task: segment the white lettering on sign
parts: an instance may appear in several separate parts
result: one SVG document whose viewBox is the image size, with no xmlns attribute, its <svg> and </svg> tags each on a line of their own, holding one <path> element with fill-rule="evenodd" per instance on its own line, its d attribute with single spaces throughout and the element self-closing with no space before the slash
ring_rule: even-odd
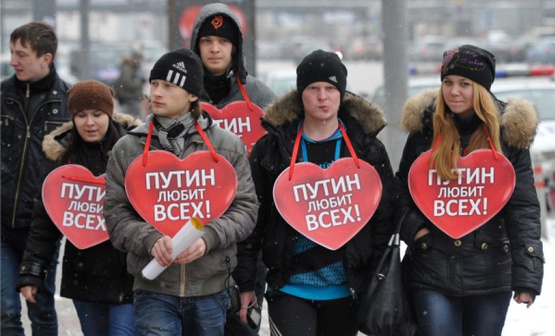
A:
<svg viewBox="0 0 555 336">
<path fill-rule="evenodd" d="M 238 135 L 245 133 L 251 132 L 251 125 L 250 118 L 244 118 L 246 119 L 241 118 L 223 119 L 214 119 L 214 122 L 220 127 L 224 129 L 232 132 Z"/>
<path fill-rule="evenodd" d="M 155 204 L 153 210 L 154 208 L 154 220 L 157 222 L 168 220 L 176 221 L 181 220 L 188 220 L 194 217 L 201 219 L 210 218 L 210 201 L 201 201 L 197 202 L 191 202 L 173 203 L 168 205 L 160 204 Z"/>
<path fill-rule="evenodd" d="M 308 183 L 297 185 L 293 187 L 295 201 L 316 199 L 325 196 L 335 195 L 341 193 L 351 193 L 352 191 L 361 189 L 360 181 L 358 173 L 351 176 L 342 176 L 338 178 L 333 178 L 317 181 L 313 184 Z"/>
<path fill-rule="evenodd" d="M 79 202 L 75 201 L 71 201 L 68 210 L 78 212 L 100 213 L 104 212 L 103 211 L 103 205 L 101 205 L 97 203 Z"/>
<path fill-rule="evenodd" d="M 205 189 L 196 189 L 192 190 L 174 190 L 160 191 L 158 198 L 157 203 L 162 202 L 177 202 L 204 198 L 204 193 Z"/>
<path fill-rule="evenodd" d="M 359 205 L 355 203 L 355 205 L 344 208 L 335 209 L 328 211 L 321 211 L 318 215 L 312 214 L 305 216 L 308 231 L 314 231 L 320 228 L 326 229 L 351 223 L 355 223 L 360 221 L 360 214 Z"/>
<path fill-rule="evenodd" d="M 174 184 L 173 188 L 188 188 L 192 186 L 198 187 L 199 186 L 215 186 L 216 181 L 214 169 L 201 169 L 193 171 L 185 170 L 163 172 L 150 172 L 145 174 L 146 182 L 146 190 L 157 189 L 167 189 Z"/>
<path fill-rule="evenodd" d="M 62 200 L 64 198 L 84 200 L 92 202 L 98 202 L 102 200 L 105 196 L 105 191 L 101 187 L 88 185 L 81 185 L 73 183 L 68 183 L 66 182 L 62 184 L 60 197 L 61 196 Z"/>
<path fill-rule="evenodd" d="M 441 200 L 434 200 L 434 216 L 460 216 L 487 215 L 487 198 L 482 199 L 462 199 L 445 201 Z"/>
<path fill-rule="evenodd" d="M 434 202 L 433 214 L 437 217 L 444 216 L 481 216 L 487 214 L 488 199 L 485 196 L 485 187 L 494 188 L 495 178 L 495 171 L 494 167 L 478 167 L 474 168 L 457 168 L 458 178 L 452 181 L 443 181 L 434 169 L 429 170 L 428 177 L 428 184 L 431 186 L 435 185 L 440 186 L 437 198 Z"/>
<path fill-rule="evenodd" d="M 456 181 L 457 184 L 462 184 L 464 179 L 466 184 L 480 184 L 493 183 L 495 182 L 494 173 L 494 167 L 478 167 L 473 169 L 467 168 L 459 168 L 456 170 L 458 173 L 458 178 Z M 430 169 L 428 175 L 428 185 L 448 185 L 452 181 L 443 181 L 437 173 L 436 169 Z"/>
<path fill-rule="evenodd" d="M 99 230 L 106 231 L 105 221 L 102 215 L 78 213 L 77 214 L 67 211 L 63 214 L 63 221 L 62 225 L 67 227 L 74 226 L 80 229 L 92 230 L 96 231 Z"/>
</svg>

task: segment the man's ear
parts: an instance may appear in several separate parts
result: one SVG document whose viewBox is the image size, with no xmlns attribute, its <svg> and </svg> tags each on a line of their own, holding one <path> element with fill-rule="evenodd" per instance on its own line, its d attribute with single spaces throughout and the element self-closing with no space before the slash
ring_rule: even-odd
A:
<svg viewBox="0 0 555 336">
<path fill-rule="evenodd" d="M 49 68 L 53 62 L 53 57 L 51 53 L 46 53 L 41 56 L 44 58 L 44 61 Z"/>
</svg>

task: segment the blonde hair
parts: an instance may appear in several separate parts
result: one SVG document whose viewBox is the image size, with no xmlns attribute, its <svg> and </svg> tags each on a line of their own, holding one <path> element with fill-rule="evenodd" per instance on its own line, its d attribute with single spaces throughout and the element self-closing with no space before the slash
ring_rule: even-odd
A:
<svg viewBox="0 0 555 336">
<path fill-rule="evenodd" d="M 433 118 L 433 127 L 434 131 L 432 144 L 436 145 L 437 139 L 441 137 L 441 139 L 432 153 L 430 165 L 436 169 L 437 173 L 443 180 L 448 181 L 454 180 L 458 177 L 457 168 L 457 164 L 460 154 L 461 149 L 460 144 L 460 137 L 453 119 L 453 113 L 451 113 L 445 103 L 443 95 L 443 84 L 442 84 L 436 100 L 435 112 Z M 496 151 L 501 152 L 500 130 L 499 119 L 499 110 L 492 94 L 482 86 L 472 81 L 473 89 L 473 109 L 479 119 L 483 122 L 483 126 L 475 130 L 471 137 L 468 148 L 468 152 L 483 148 L 490 148 L 490 140 Z"/>
</svg>

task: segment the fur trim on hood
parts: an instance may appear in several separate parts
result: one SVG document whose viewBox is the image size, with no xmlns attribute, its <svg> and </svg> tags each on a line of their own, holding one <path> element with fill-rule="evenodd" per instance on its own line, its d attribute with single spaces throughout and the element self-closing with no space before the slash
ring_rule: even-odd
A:
<svg viewBox="0 0 555 336">
<path fill-rule="evenodd" d="M 535 135 L 538 122 L 538 118 L 536 110 L 530 102 L 524 99 L 516 98 L 510 98 L 505 102 L 498 101 L 502 109 L 500 123 L 502 137 L 504 142 L 508 145 L 520 149 L 527 149 L 531 144 Z M 430 89 L 408 99 L 403 109 L 401 117 L 401 126 L 406 132 L 411 133 L 423 131 L 425 127 L 423 120 L 425 115 L 429 113 L 430 118 L 432 116 L 435 106 L 435 100 L 438 94 L 438 89 Z"/>
<path fill-rule="evenodd" d="M 387 123 L 383 111 L 363 98 L 354 94 L 347 92 L 340 107 L 339 118 L 342 113 L 347 113 L 355 119 L 361 126 L 365 133 L 370 134 L 377 133 L 386 126 Z M 300 103 L 296 89 L 285 94 L 284 96 L 268 106 L 262 119 L 267 122 L 276 126 L 302 119 L 304 113 L 302 107 L 302 101 Z"/>
<path fill-rule="evenodd" d="M 67 150 L 67 147 L 55 138 L 61 135 L 72 130 L 74 126 L 73 121 L 70 121 L 65 123 L 58 127 L 48 134 L 44 136 L 43 142 L 42 144 L 43 150 L 47 158 L 52 161 L 57 161 L 63 157 Z M 112 120 L 121 125 L 126 129 L 136 126 L 142 123 L 142 121 L 130 115 L 121 113 L 114 113 Z"/>
</svg>

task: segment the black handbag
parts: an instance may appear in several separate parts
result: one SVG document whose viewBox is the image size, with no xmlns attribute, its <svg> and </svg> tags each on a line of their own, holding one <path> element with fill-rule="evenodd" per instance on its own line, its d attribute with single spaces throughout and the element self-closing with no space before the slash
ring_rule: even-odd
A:
<svg viewBox="0 0 555 336">
<path fill-rule="evenodd" d="M 368 335 L 383 336 L 411 336 L 416 335 L 416 324 L 408 294 L 403 282 L 400 253 L 400 243 L 399 232 L 404 216 L 399 222 L 373 275 L 368 286 L 361 296 L 360 304 L 357 315 L 357 322 L 359 331 Z"/>
</svg>

